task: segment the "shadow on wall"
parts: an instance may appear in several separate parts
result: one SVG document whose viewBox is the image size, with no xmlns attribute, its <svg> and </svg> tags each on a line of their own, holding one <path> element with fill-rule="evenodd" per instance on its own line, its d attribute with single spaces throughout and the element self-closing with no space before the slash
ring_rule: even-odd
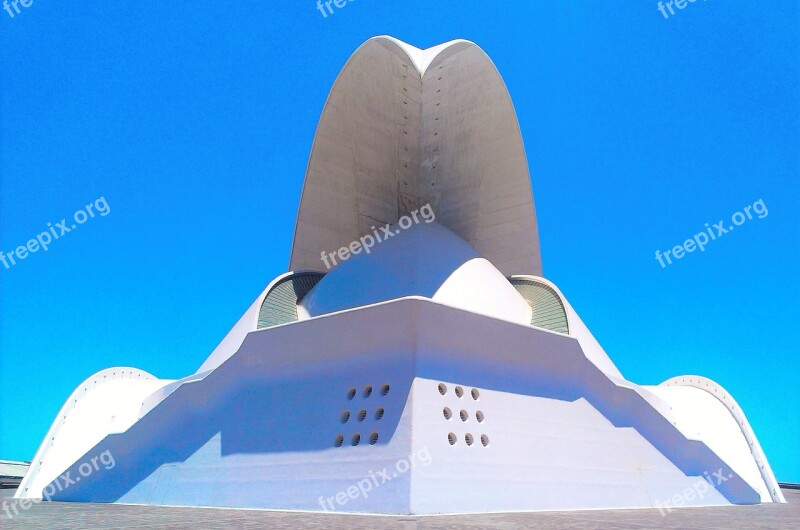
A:
<svg viewBox="0 0 800 530">
<path fill-rule="evenodd" d="M 92 475 L 54 496 L 52 500 L 116 502 L 163 465 L 185 462 L 217 434 L 221 432 L 221 455 L 264 455 L 330 449 L 342 427 L 342 410 L 356 411 L 346 397 L 350 386 L 363 393 L 363 384 L 391 384 L 391 393 L 381 398 L 386 403 L 379 444 L 385 444 L 394 436 L 414 377 L 446 381 L 498 391 L 570 401 L 584 398 L 616 427 L 632 427 L 687 476 L 698 476 L 719 469 L 733 477 L 715 487 L 730 503 L 757 504 L 761 497 L 702 442 L 687 439 L 636 391 L 616 384 L 586 358 L 576 340 L 568 337 L 485 317 L 417 299 L 407 299 L 352 312 L 347 312 L 250 333 L 239 352 L 202 381 L 182 386 L 125 433 L 109 436 L 69 469 L 74 477 L 87 456 L 110 451 L 118 463 L 113 469 Z M 214 497 L 216 484 L 206 485 L 204 495 Z M 261 487 L 281 487 L 279 482 L 265 483 Z"/>
<path fill-rule="evenodd" d="M 616 427 L 634 429 L 656 449 L 687 476 L 699 476 L 719 470 L 731 479 L 714 486 L 730 502 L 736 504 L 758 504 L 761 496 L 752 488 L 703 442 L 688 439 L 644 398 L 632 388 L 617 385 L 586 357 L 577 341 L 561 335 L 461 312 L 461 318 L 443 318 L 442 314 L 459 310 L 429 304 L 421 306 L 417 376 L 435 380 L 457 381 L 464 385 L 573 402 L 583 398 Z"/>
<path fill-rule="evenodd" d="M 183 385 L 124 433 L 110 435 L 69 468 L 73 478 L 79 475 L 78 467 L 93 455 L 109 451 L 116 461 L 115 467 L 89 475 L 52 496 L 54 501 L 117 502 L 163 466 L 180 465 L 195 455 L 218 434 L 221 441 L 221 451 L 208 464 L 200 481 L 215 477 L 225 467 L 220 458 L 235 455 L 278 455 L 282 453 L 319 451 L 336 447 L 338 435 L 344 434 L 343 446 L 351 445 L 351 436 L 354 431 L 362 432 L 361 445 L 371 445 L 367 435 L 373 431 L 381 432 L 376 446 L 386 445 L 397 429 L 412 381 L 408 355 L 395 355 L 396 363 L 387 362 L 377 374 L 372 366 L 360 369 L 358 361 L 336 366 L 329 363 L 318 365 L 313 373 L 287 374 L 283 380 L 274 375 L 280 368 L 271 363 L 248 363 L 248 356 L 263 354 L 246 342 L 238 354 L 201 381 Z M 153 490 L 144 502 L 159 504 L 154 480 Z M 357 416 L 362 408 L 369 413 L 362 421 Z M 371 396 L 364 395 L 366 385 L 372 386 Z M 345 409 L 350 413 L 347 422 L 342 421 Z M 215 496 L 213 484 L 206 495 Z"/>
<path fill-rule="evenodd" d="M 302 304 L 312 316 L 326 314 L 408 296 L 421 296 L 432 298 L 446 280 L 462 265 L 472 259 L 480 257 L 479 253 L 449 229 L 435 222 L 428 224 L 422 222 L 403 230 L 392 224 L 391 230 L 396 233 L 387 244 L 377 243 L 368 254 L 362 252 L 339 264 L 333 273 L 327 275 L 302 299 Z"/>
</svg>

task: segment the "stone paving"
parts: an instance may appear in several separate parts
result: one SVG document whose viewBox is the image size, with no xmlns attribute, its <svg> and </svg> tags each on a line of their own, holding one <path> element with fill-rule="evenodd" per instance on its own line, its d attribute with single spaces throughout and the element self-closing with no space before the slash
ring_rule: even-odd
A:
<svg viewBox="0 0 800 530">
<path fill-rule="evenodd" d="M 653 509 L 601 511 L 516 513 L 473 515 L 413 516 L 372 516 L 227 509 L 188 508 L 50 502 L 37 504 L 25 510 L 8 497 L 13 490 L 0 491 L 0 505 L 4 500 L 14 518 L 9 519 L 5 511 L 0 511 L 0 528 L 33 530 L 46 529 L 223 529 L 311 529 L 382 530 L 451 529 L 455 528 L 513 530 L 521 528 L 550 529 L 632 529 L 681 528 L 724 529 L 743 528 L 800 529 L 800 490 L 784 490 L 788 504 L 677 509 L 664 515 Z M 15 516 L 12 506 L 17 507 L 19 514 Z"/>
</svg>

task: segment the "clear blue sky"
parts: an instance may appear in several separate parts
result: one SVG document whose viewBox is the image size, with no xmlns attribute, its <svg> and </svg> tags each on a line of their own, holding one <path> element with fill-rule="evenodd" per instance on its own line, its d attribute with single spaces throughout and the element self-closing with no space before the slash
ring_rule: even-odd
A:
<svg viewBox="0 0 800 530">
<path fill-rule="evenodd" d="M 388 33 L 422 48 L 460 37 L 476 41 L 494 60 L 514 100 L 527 150 L 539 220 L 545 275 L 556 282 L 628 379 L 651 385 L 680 374 L 704 374 L 726 387 L 743 406 L 780 480 L 800 482 L 797 339 L 800 259 L 800 11 L 797 3 L 697 1 L 665 20 L 654 1 L 561 2 L 457 2 L 356 0 L 324 19 L 311 0 L 284 2 L 35 2 L 13 18 L 0 10 L 0 249 L 7 253 L 102 196 L 110 209 L 7 270 L 0 263 L 0 458 L 30 459 L 64 400 L 86 377 L 108 366 L 136 366 L 165 379 L 192 374 L 267 283 L 286 270 L 302 182 L 317 121 L 334 77 L 357 46 L 372 35 Z M 699 232 L 762 198 L 769 212 L 663 269 L 654 257 Z"/>
</svg>

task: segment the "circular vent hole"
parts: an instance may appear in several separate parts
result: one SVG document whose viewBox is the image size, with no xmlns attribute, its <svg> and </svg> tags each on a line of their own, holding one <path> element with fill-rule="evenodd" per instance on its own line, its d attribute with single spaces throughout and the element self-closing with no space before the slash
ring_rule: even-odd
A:
<svg viewBox="0 0 800 530">
<path fill-rule="evenodd" d="M 370 434 L 369 443 L 371 445 L 375 445 L 377 442 L 379 437 L 377 432 L 373 432 Z"/>
<path fill-rule="evenodd" d="M 364 387 L 363 394 L 365 398 L 367 398 L 371 396 L 373 389 L 371 385 L 368 385 Z"/>
<path fill-rule="evenodd" d="M 387 396 L 390 390 L 390 385 L 388 384 L 384 384 L 381 388 L 381 394 L 385 396 L 386 394 Z"/>
<path fill-rule="evenodd" d="M 444 396 L 447 392 L 447 386 L 442 383 L 441 382 L 438 386 L 439 393 Z"/>
<path fill-rule="evenodd" d="M 469 446 L 473 445 L 474 441 L 473 436 L 469 433 L 465 435 L 465 441 L 468 446 Z"/>
<path fill-rule="evenodd" d="M 451 445 L 455 445 L 457 441 L 457 438 L 455 434 L 451 432 L 451 433 L 448 434 L 448 441 L 450 444 Z"/>
<path fill-rule="evenodd" d="M 345 410 L 342 414 L 341 419 L 342 423 L 346 423 L 349 421 L 350 417 L 350 412 L 347 410 Z"/>
<path fill-rule="evenodd" d="M 352 446 L 356 446 L 359 445 L 361 439 L 360 434 L 356 433 L 357 434 L 354 434 L 351 440 L 351 444 Z"/>
<path fill-rule="evenodd" d="M 484 421 L 484 413 L 483 415 L 482 411 L 477 411 L 475 415 L 478 422 L 481 423 Z"/>
<path fill-rule="evenodd" d="M 375 413 L 375 419 L 378 420 L 382 419 L 383 415 L 384 417 L 385 412 L 383 408 L 378 408 Z"/>
<path fill-rule="evenodd" d="M 353 387 L 352 387 L 348 390 L 347 394 L 347 398 L 350 400 L 351 400 L 355 397 L 356 393 L 356 389 Z"/>
<path fill-rule="evenodd" d="M 446 420 L 450 420 L 452 418 L 452 414 L 451 410 L 447 407 L 444 407 L 443 412 L 443 414 Z"/>
<path fill-rule="evenodd" d="M 343 444 L 344 438 L 341 434 L 337 436 L 334 443 L 335 447 L 341 447 Z"/>
<path fill-rule="evenodd" d="M 455 392 L 457 396 L 457 397 L 461 398 L 463 395 L 463 388 L 459 386 L 456 386 L 455 388 Z"/>
<path fill-rule="evenodd" d="M 484 434 L 485 435 L 481 435 L 481 442 L 483 445 L 484 446 L 488 446 L 489 442 L 489 440 L 488 436 Z"/>
<path fill-rule="evenodd" d="M 479 400 L 480 394 L 478 390 L 474 388 L 471 390 L 471 394 L 472 398 L 476 401 Z"/>
<path fill-rule="evenodd" d="M 466 410 L 461 410 L 460 413 L 460 417 L 463 422 L 466 422 L 468 419 L 468 414 Z"/>
<path fill-rule="evenodd" d="M 364 421 L 365 417 L 366 419 L 367 412 L 365 409 L 361 409 L 358 414 L 358 421 Z"/>
</svg>

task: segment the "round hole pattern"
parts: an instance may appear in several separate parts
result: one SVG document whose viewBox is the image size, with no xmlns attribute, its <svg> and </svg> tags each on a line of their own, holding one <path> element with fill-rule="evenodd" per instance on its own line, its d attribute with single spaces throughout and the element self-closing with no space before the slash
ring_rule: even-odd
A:
<svg viewBox="0 0 800 530">
<path fill-rule="evenodd" d="M 390 390 L 390 385 L 388 384 L 384 384 L 381 388 L 381 394 L 385 396 L 388 395 L 388 394 Z"/>
<path fill-rule="evenodd" d="M 342 414 L 341 419 L 342 423 L 346 423 L 348 422 L 350 418 L 350 414 L 349 410 L 345 410 Z"/>
<path fill-rule="evenodd" d="M 382 419 L 385 413 L 384 409 L 382 408 L 378 408 L 375 413 L 375 419 L 378 420 Z"/>
<path fill-rule="evenodd" d="M 351 440 L 351 445 L 354 446 L 358 446 L 360 442 L 361 438 L 360 434 L 359 433 L 355 433 L 357 434 L 354 434 Z"/>
<path fill-rule="evenodd" d="M 482 436 L 481 434 L 481 442 L 483 446 L 488 446 L 489 442 L 489 439 L 487 435 L 483 434 Z"/>
<path fill-rule="evenodd" d="M 450 444 L 451 445 L 455 445 L 457 442 L 457 438 L 455 434 L 455 433 L 449 433 L 448 436 L 448 441 Z"/>
<path fill-rule="evenodd" d="M 458 398 L 461 398 L 463 395 L 463 388 L 460 386 L 456 386 L 455 389 L 455 393 Z"/>
<path fill-rule="evenodd" d="M 438 390 L 441 395 L 446 395 L 447 391 L 447 388 L 445 384 L 441 383 L 438 386 Z"/>
<path fill-rule="evenodd" d="M 344 439 L 343 435 L 339 434 L 335 439 L 334 443 L 335 447 L 341 447 L 343 444 Z"/>
<path fill-rule="evenodd" d="M 348 400 L 352 400 L 355 397 L 356 393 L 356 389 L 353 387 L 352 387 L 348 390 L 347 395 Z"/>
<path fill-rule="evenodd" d="M 473 399 L 473 400 L 478 401 L 480 397 L 480 393 L 479 393 L 478 389 L 474 388 L 471 391 L 471 395 Z"/>
<path fill-rule="evenodd" d="M 482 411 L 478 410 L 479 411 L 476 411 L 475 415 L 478 422 L 481 423 L 484 421 L 484 415 Z"/>
<path fill-rule="evenodd" d="M 472 435 L 468 433 L 465 436 L 465 441 L 468 446 L 472 446 L 474 442 L 474 439 Z"/>
<path fill-rule="evenodd" d="M 469 416 L 467 411 L 465 410 L 461 410 L 459 415 L 462 421 L 465 422 L 467 421 Z"/>
<path fill-rule="evenodd" d="M 447 407 L 444 407 L 443 412 L 443 414 L 446 420 L 450 420 L 452 418 L 452 414 L 451 410 Z"/>
<path fill-rule="evenodd" d="M 378 439 L 379 437 L 377 432 L 373 432 L 370 434 L 369 443 L 371 445 L 375 445 L 378 441 Z"/>
<path fill-rule="evenodd" d="M 368 385 L 364 387 L 363 394 L 365 398 L 367 398 L 371 396 L 373 389 L 371 385 Z"/>
<path fill-rule="evenodd" d="M 366 417 L 367 413 L 368 412 L 364 409 L 361 409 L 358 414 L 358 421 L 364 421 Z"/>
</svg>

